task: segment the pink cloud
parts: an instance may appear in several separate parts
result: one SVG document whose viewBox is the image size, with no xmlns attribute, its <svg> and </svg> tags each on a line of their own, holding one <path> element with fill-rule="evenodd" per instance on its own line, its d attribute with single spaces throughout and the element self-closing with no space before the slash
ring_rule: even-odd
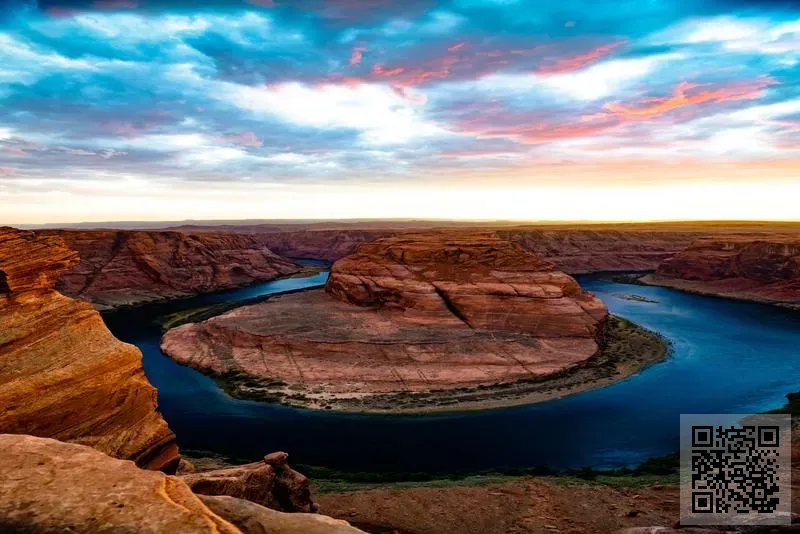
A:
<svg viewBox="0 0 800 534">
<path fill-rule="evenodd" d="M 734 83 L 726 86 L 719 86 L 708 89 L 701 89 L 709 84 L 696 84 L 688 82 L 681 82 L 674 90 L 672 95 L 665 97 L 650 97 L 629 105 L 618 102 L 611 102 L 604 105 L 605 109 L 625 120 L 641 120 L 660 116 L 677 109 L 692 105 L 721 102 L 753 99 L 761 97 L 765 88 L 778 82 L 770 78 L 764 78 L 758 80 Z"/>
<path fill-rule="evenodd" d="M 583 53 L 568 57 L 559 59 L 549 64 L 541 65 L 534 70 L 540 74 L 558 74 L 578 70 L 596 62 L 596 61 L 605 56 L 617 48 L 625 44 L 624 40 L 596 47 Z"/>
<path fill-rule="evenodd" d="M 245 146 L 254 147 L 259 147 L 263 146 L 262 140 L 253 132 L 248 131 L 237 134 L 229 134 L 225 136 L 225 140 L 232 143 Z"/>
<path fill-rule="evenodd" d="M 10 176 L 15 174 L 16 172 L 17 171 L 13 168 L 7 167 L 0 167 L 0 175 Z"/>
<path fill-rule="evenodd" d="M 366 47 L 353 47 L 349 63 L 352 66 L 358 65 L 362 61 L 363 53 L 367 50 Z"/>
<path fill-rule="evenodd" d="M 28 155 L 22 148 L 14 146 L 7 146 L 6 148 L 5 146 L 5 151 L 17 156 L 26 156 Z"/>
<path fill-rule="evenodd" d="M 466 47 L 467 43 L 465 42 L 461 42 L 447 48 L 448 52 L 455 52 L 461 50 Z"/>
</svg>

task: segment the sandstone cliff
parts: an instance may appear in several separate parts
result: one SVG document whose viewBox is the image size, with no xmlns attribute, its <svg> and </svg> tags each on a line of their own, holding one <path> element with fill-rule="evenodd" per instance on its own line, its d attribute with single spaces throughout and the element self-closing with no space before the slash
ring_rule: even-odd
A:
<svg viewBox="0 0 800 534">
<path fill-rule="evenodd" d="M 678 252 L 702 234 L 695 231 L 676 231 L 605 229 L 592 230 L 588 229 L 525 229 L 501 231 L 497 233 L 518 243 L 525 249 L 553 263 L 560 269 L 572 274 L 608 271 L 638 271 L 653 270 L 664 260 Z"/>
<path fill-rule="evenodd" d="M 578 229 L 556 228 L 531 229 L 523 227 L 497 230 L 499 236 L 518 242 L 523 248 L 552 263 L 558 268 L 571 274 L 602 271 L 621 271 L 654 270 L 662 261 L 676 253 L 704 234 L 700 231 L 678 230 L 674 231 L 614 229 Z M 408 234 L 408 230 L 383 230 L 342 229 L 338 230 L 306 230 L 254 233 L 258 241 L 277 253 L 288 257 L 317 258 L 335 261 L 355 252 L 360 244 L 395 235 Z"/>
<path fill-rule="evenodd" d="M 67 295 L 92 302 L 98 309 L 104 309 L 225 289 L 296 273 L 301 270 L 301 266 L 272 252 L 252 236 L 238 234 L 210 233 L 187 234 L 179 232 L 94 230 L 84 231 L 48 230 L 40 234 L 59 237 L 80 254 L 81 261 L 61 276 L 55 288 Z"/>
<path fill-rule="evenodd" d="M 746 233 L 751 235 L 790 234 L 799 235 L 800 225 L 795 223 L 739 222 L 734 221 L 712 222 L 617 223 L 511 224 L 474 223 L 453 221 L 386 221 L 332 222 L 317 223 L 230 224 L 219 226 L 182 226 L 174 229 L 186 232 L 221 232 L 253 235 L 264 245 L 276 253 L 288 257 L 325 259 L 335 261 L 355 252 L 361 243 L 373 241 L 379 238 L 423 231 L 438 231 L 445 228 L 469 231 L 492 231 L 503 237 L 516 241 L 527 250 L 552 263 L 559 269 L 571 274 L 604 271 L 624 271 L 655 270 L 659 264 L 701 237 L 723 234 Z"/>
<path fill-rule="evenodd" d="M 355 252 L 361 244 L 392 235 L 394 231 L 380 230 L 306 230 L 260 233 L 254 234 L 255 238 L 265 246 L 276 253 L 286 257 L 320 259 L 335 261 Z"/>
<path fill-rule="evenodd" d="M 106 328 L 99 314 L 89 304 L 66 297 L 52 289 L 52 284 L 63 271 L 78 262 L 77 254 L 65 246 L 62 240 L 52 235 L 43 236 L 10 228 L 0 228 L 0 408 L 0 432 L 36 435 L 89 445 L 115 457 L 134 460 L 139 466 L 154 469 L 174 469 L 179 458 L 174 436 L 156 409 L 156 392 L 146 379 L 141 364 L 141 354 L 135 347 L 119 342 Z"/>
<path fill-rule="evenodd" d="M 698 293 L 793 306 L 800 305 L 800 235 L 730 235 L 700 239 L 678 254 L 662 263 L 654 274 L 643 278 L 644 282 Z"/>
<path fill-rule="evenodd" d="M 162 340 L 162 350 L 178 361 L 217 375 L 244 376 L 254 392 L 283 388 L 287 401 L 315 407 L 340 407 L 335 401 L 354 400 L 367 410 L 369 397 L 377 393 L 427 392 L 433 390 L 476 387 L 536 378 L 581 364 L 598 351 L 597 338 L 608 311 L 599 299 L 583 291 L 573 279 L 509 241 L 488 233 L 444 233 L 395 236 L 360 246 L 359 252 L 334 264 L 325 292 L 318 290 L 276 297 L 258 305 L 246 306 L 198 324 L 188 324 L 169 331 Z"/>
<path fill-rule="evenodd" d="M 116 460 L 88 447 L 24 435 L 0 435 L 0 448 L 3 452 L 3 460 L 0 464 L 0 531 L 5 532 L 32 533 L 91 532 L 250 534 L 356 534 L 362 531 L 349 526 L 346 522 L 308 513 L 287 514 L 232 497 L 208 497 L 196 495 L 185 482 L 173 476 L 139 469 L 131 462 Z"/>
</svg>

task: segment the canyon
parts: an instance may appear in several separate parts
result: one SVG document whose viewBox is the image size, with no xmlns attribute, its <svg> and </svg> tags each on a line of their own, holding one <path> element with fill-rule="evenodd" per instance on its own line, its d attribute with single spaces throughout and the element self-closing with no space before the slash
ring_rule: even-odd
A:
<svg viewBox="0 0 800 534">
<path fill-rule="evenodd" d="M 101 310 L 193 295 L 199 293 L 228 289 L 252 283 L 295 274 L 303 270 L 302 266 L 269 250 L 252 236 L 240 234 L 121 230 L 44 230 L 37 233 L 62 239 L 70 248 L 78 252 L 81 260 L 61 275 L 54 288 L 68 296 L 89 301 Z"/>
<path fill-rule="evenodd" d="M 156 391 L 145 377 L 139 349 L 117 340 L 106 327 L 100 315 L 89 303 L 64 296 L 52 287 L 63 273 L 79 262 L 78 254 L 57 235 L 35 233 L 4 227 L 0 229 L 0 446 L 4 452 L 0 468 L 0 527 L 4 532 L 119 531 L 154 532 L 296 532 L 341 533 L 360 532 L 343 522 L 316 515 L 307 478 L 287 466 L 285 452 L 271 453 L 261 462 L 215 470 L 196 470 L 180 457 L 175 436 L 157 410 Z M 174 473 L 180 468 L 183 473 L 178 479 L 160 472 Z M 230 523 L 211 510 L 231 519 Z M 293 516 L 281 512 L 302 512 Z"/>
<path fill-rule="evenodd" d="M 287 465 L 285 453 L 273 453 L 254 463 L 203 470 L 181 461 L 174 435 L 157 411 L 156 391 L 145 378 L 138 349 L 114 339 L 96 310 L 182 297 L 300 273 L 304 267 L 276 254 L 335 259 L 326 288 L 282 295 L 169 331 L 161 343 L 174 359 L 213 375 L 237 396 L 333 410 L 418 412 L 426 404 L 438 409 L 495 407 L 483 401 L 518 391 L 512 404 L 554 398 L 572 392 L 559 381 L 555 397 L 513 389 L 520 383 L 530 387 L 582 373 L 580 382 L 608 383 L 627 375 L 612 368 L 600 382 L 589 372 L 609 345 L 660 350 L 645 333 L 609 314 L 601 301 L 582 289 L 567 272 L 658 269 L 643 281 L 696 292 L 791 306 L 798 304 L 798 234 L 753 232 L 730 234 L 717 230 L 637 231 L 493 228 L 294 230 L 264 233 L 82 230 L 30 232 L 0 227 L 0 434 L 5 463 L 0 466 L 0 529 L 23 532 L 60 531 L 67 522 L 80 531 L 92 531 L 100 520 L 111 530 L 205 532 L 356 533 L 358 528 L 315 512 L 311 481 Z M 675 485 L 624 488 L 526 479 L 458 487 L 382 488 L 318 495 L 321 511 L 373 532 L 415 532 L 605 531 L 656 524 L 670 525 L 675 516 Z M 628 375 L 649 361 L 627 369 Z"/>
<path fill-rule="evenodd" d="M 119 342 L 107 329 L 100 315 L 90 304 L 67 297 L 54 290 L 53 285 L 63 272 L 78 263 L 78 255 L 57 236 L 0 228 L 0 362 L 0 432 L 28 434 L 88 445 L 114 457 L 133 460 L 142 468 L 175 470 L 179 457 L 174 435 L 156 409 L 156 391 L 149 383 L 141 366 L 141 354 L 136 347 Z"/>
<path fill-rule="evenodd" d="M 640 279 L 643 283 L 665 286 L 696 293 L 800 308 L 800 236 L 793 234 L 776 234 L 759 236 L 734 234 L 699 239 L 685 249 L 661 263 L 655 272 Z"/>
<path fill-rule="evenodd" d="M 312 407 L 382 411 L 377 406 L 412 404 L 416 395 L 433 391 L 482 388 L 525 381 L 539 381 L 542 377 L 580 366 L 599 352 L 608 313 L 600 299 L 582 290 L 574 279 L 510 241 L 489 232 L 429 232 L 388 237 L 362 245 L 356 253 L 334 263 L 325 289 L 278 296 L 258 304 L 242 307 L 200 323 L 191 323 L 169 330 L 162 339 L 162 350 L 173 359 L 221 378 L 239 395 L 254 398 L 282 393 L 285 401 Z"/>
</svg>

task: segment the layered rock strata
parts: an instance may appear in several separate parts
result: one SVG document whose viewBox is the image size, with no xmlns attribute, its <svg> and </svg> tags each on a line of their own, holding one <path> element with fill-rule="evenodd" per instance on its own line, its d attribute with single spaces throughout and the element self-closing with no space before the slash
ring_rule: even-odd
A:
<svg viewBox="0 0 800 534">
<path fill-rule="evenodd" d="M 800 236 L 786 235 L 755 236 L 751 235 L 730 235 L 700 239 L 678 254 L 662 263 L 654 274 L 643 277 L 642 282 L 699 293 L 796 307 L 800 306 Z"/>
<path fill-rule="evenodd" d="M 598 351 L 598 339 L 608 312 L 600 300 L 581 289 L 574 279 L 527 252 L 518 245 L 489 233 L 441 232 L 390 237 L 362 245 L 357 253 L 334 264 L 325 289 L 281 296 L 256 305 L 243 307 L 201 323 L 184 325 L 168 332 L 162 340 L 162 350 L 178 361 L 214 374 L 231 377 L 246 376 L 256 389 L 282 387 L 311 406 L 336 398 L 360 398 L 379 393 L 414 392 L 490 385 L 537 378 L 581 364 Z"/>
<path fill-rule="evenodd" d="M 179 456 L 174 436 L 157 410 L 156 392 L 144 376 L 139 349 L 115 339 L 91 305 L 67 297 L 51 288 L 62 271 L 78 263 L 78 256 L 57 237 L 0 227 L 0 387 L 0 432 L 42 436 L 91 446 L 114 457 L 133 460 L 141 467 L 169 470 L 176 468 Z"/>
<path fill-rule="evenodd" d="M 252 236 L 238 234 L 210 233 L 189 234 L 180 232 L 160 231 L 90 230 L 86 231 L 49 230 L 42 235 L 59 237 L 80 254 L 81 261 L 60 276 L 55 288 L 69 296 L 91 301 L 99 310 L 226 289 L 297 273 L 302 270 L 301 266 L 272 252 Z"/>
</svg>

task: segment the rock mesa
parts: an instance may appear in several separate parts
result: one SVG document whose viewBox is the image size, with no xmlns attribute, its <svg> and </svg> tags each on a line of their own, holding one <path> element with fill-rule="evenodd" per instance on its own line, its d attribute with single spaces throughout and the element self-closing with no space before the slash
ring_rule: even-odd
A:
<svg viewBox="0 0 800 534">
<path fill-rule="evenodd" d="M 275 297 L 258 305 L 246 306 L 198 324 L 188 324 L 169 331 L 162 340 L 162 350 L 178 361 L 217 375 L 244 375 L 267 386 L 278 384 L 315 402 L 340 396 L 354 398 L 380 393 L 415 392 L 489 385 L 536 378 L 580 364 L 598 351 L 598 336 L 608 311 L 600 300 L 581 289 L 574 279 L 513 243 L 490 233 L 440 232 L 389 237 L 361 245 L 358 252 L 335 263 L 325 289 Z"/>
</svg>

